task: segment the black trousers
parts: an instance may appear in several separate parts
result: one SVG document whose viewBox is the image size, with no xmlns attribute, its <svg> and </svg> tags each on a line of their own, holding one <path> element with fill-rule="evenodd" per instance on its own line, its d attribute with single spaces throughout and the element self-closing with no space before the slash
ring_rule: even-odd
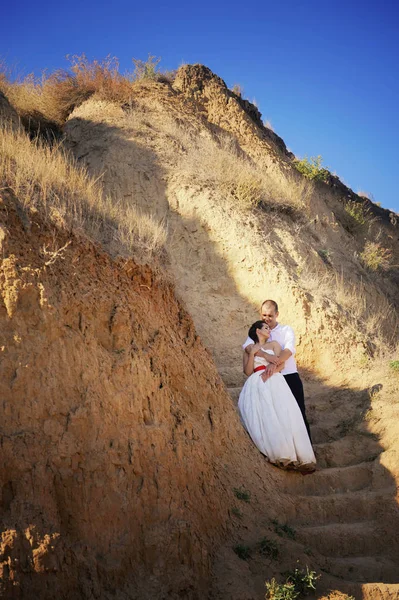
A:
<svg viewBox="0 0 399 600">
<path fill-rule="evenodd" d="M 298 373 L 292 373 L 294 374 L 283 375 L 294 396 L 301 411 L 304 421 L 310 440 L 311 440 L 310 428 L 306 416 L 305 403 L 303 385 L 300 377 Z"/>
</svg>

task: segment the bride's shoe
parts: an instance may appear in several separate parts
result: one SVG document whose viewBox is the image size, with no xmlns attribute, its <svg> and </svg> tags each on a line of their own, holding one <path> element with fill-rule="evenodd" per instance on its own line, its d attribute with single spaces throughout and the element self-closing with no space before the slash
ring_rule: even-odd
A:
<svg viewBox="0 0 399 600">
<path fill-rule="evenodd" d="M 298 468 L 298 470 L 303 476 L 315 473 L 316 472 L 316 468 L 315 465 L 311 464 L 303 464 L 305 465 L 300 465 Z"/>
</svg>

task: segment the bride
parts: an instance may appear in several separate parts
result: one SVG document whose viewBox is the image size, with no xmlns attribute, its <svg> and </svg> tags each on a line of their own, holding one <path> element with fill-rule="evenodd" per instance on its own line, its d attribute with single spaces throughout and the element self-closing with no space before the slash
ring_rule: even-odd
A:
<svg viewBox="0 0 399 600">
<path fill-rule="evenodd" d="M 274 341 L 268 342 L 270 331 L 268 325 L 262 321 L 256 321 L 249 330 L 248 335 L 255 343 L 251 348 L 250 354 L 244 352 L 243 358 L 244 373 L 249 376 L 240 394 L 238 405 L 242 421 L 253 441 L 258 448 L 268 459 L 272 463 L 283 468 L 296 468 L 302 472 L 314 472 L 316 460 L 301 412 L 293 395 L 283 376 L 278 372 L 264 382 L 261 377 L 262 371 L 266 368 L 267 360 L 255 354 L 261 349 L 268 354 L 279 356 L 281 349 L 280 345 Z"/>
</svg>

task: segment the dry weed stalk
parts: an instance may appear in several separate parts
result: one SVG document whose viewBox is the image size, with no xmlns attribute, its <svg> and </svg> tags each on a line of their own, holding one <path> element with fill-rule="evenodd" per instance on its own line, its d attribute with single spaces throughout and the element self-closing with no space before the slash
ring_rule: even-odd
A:
<svg viewBox="0 0 399 600">
<path fill-rule="evenodd" d="M 56 250 L 50 251 L 47 246 L 44 246 L 41 252 L 44 257 L 48 257 L 44 264 L 46 266 L 50 266 L 55 263 L 58 259 L 63 260 L 65 259 L 65 252 L 71 243 L 70 239 L 66 244 Z"/>
<path fill-rule="evenodd" d="M 39 210 L 48 220 L 61 226 L 87 235 L 95 241 L 100 243 L 112 253 L 127 256 L 133 255 L 137 260 L 148 261 L 160 255 L 166 239 L 166 231 L 163 223 L 155 223 L 150 217 L 140 214 L 135 208 L 124 201 L 116 201 L 104 195 L 100 183 L 94 179 L 65 152 L 60 144 L 50 147 L 37 139 L 32 142 L 26 133 L 4 127 L 0 128 L 0 174 L 1 188 L 8 188 L 12 190 L 25 210 Z"/>
</svg>

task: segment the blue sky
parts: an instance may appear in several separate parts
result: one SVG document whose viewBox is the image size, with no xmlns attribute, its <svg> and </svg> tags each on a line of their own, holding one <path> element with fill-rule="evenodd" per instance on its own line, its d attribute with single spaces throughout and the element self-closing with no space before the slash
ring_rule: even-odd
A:
<svg viewBox="0 0 399 600">
<path fill-rule="evenodd" d="M 164 69 L 173 69 L 184 63 L 204 63 L 227 82 L 229 88 L 238 82 L 243 88 L 245 97 L 256 100 L 264 120 L 269 120 L 290 149 L 299 157 L 322 155 L 325 165 L 355 191 L 362 190 L 371 193 L 382 206 L 399 212 L 397 143 L 399 131 L 399 3 L 395 0 L 364 1 L 289 0 L 246 3 L 204 0 L 200 3 L 186 3 L 170 0 L 169 4 L 153 1 L 149 3 L 117 0 L 106 3 L 71 0 L 67 3 L 22 0 L 4 8 L 0 28 L 0 56 L 19 72 L 40 74 L 42 69 L 50 70 L 67 66 L 65 55 L 85 53 L 89 58 L 101 59 L 110 54 L 119 58 L 122 71 L 132 68 L 131 57 L 146 59 L 149 53 L 162 58 L 161 65 Z"/>
</svg>

